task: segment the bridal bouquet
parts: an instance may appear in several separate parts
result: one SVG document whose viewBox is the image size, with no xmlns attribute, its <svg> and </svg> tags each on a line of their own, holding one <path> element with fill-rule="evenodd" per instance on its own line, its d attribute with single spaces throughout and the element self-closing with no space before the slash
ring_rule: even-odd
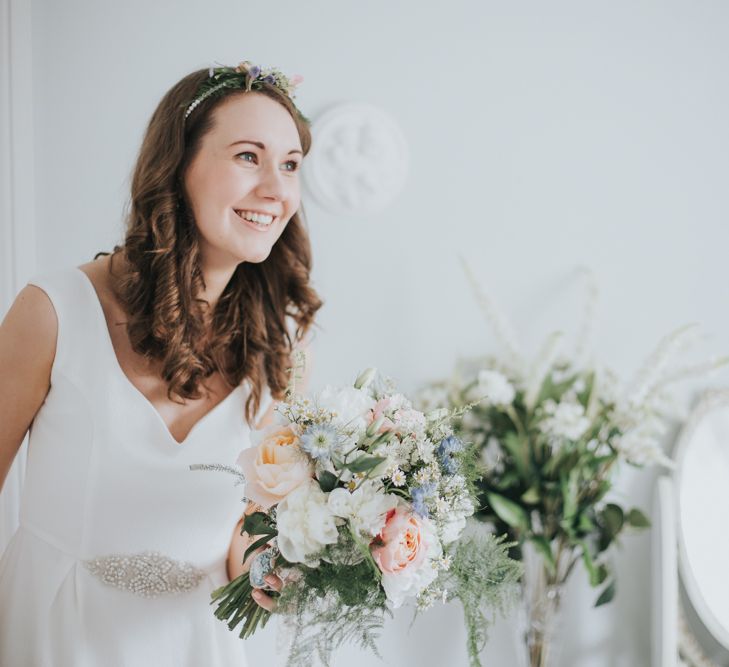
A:
<svg viewBox="0 0 729 667">
<path fill-rule="evenodd" d="M 376 637 L 386 613 L 412 599 L 420 611 L 437 601 L 462 600 L 469 633 L 469 650 L 474 666 L 484 640 L 487 608 L 503 610 L 510 586 L 519 579 L 519 566 L 507 557 L 507 545 L 489 535 L 461 540 L 467 517 L 475 510 L 475 480 L 479 474 L 471 446 L 454 436 L 450 422 L 463 410 L 423 413 L 414 409 L 410 401 L 371 369 L 362 374 L 351 387 L 327 388 L 311 399 L 291 393 L 277 407 L 277 423 L 255 434 L 253 445 L 240 454 L 238 475 L 245 480 L 247 498 L 260 510 L 246 516 L 242 529 L 255 538 L 245 557 L 263 548 L 252 560 L 250 571 L 212 593 L 218 619 L 227 621 L 231 630 L 242 623 L 240 637 L 247 638 L 271 616 L 250 598 L 253 587 L 265 587 L 264 577 L 273 570 L 285 581 L 275 609 L 290 629 L 289 664 L 309 664 L 315 654 L 327 665 L 333 650 L 349 640 L 377 652 Z"/>
</svg>

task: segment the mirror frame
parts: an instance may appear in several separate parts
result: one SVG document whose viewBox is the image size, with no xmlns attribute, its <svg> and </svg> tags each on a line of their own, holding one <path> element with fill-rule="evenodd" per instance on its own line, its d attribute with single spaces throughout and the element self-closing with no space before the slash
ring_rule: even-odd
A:
<svg viewBox="0 0 729 667">
<path fill-rule="evenodd" d="M 713 389 L 702 394 L 692 411 L 678 438 L 674 456 L 676 467 L 674 474 L 676 501 L 678 548 L 679 552 L 678 566 L 682 584 L 698 617 L 717 642 L 729 651 L 729 627 L 724 627 L 704 599 L 692 569 L 689 567 L 681 512 L 682 476 L 686 456 L 699 425 L 711 413 L 723 408 L 729 411 L 729 389 Z"/>
</svg>

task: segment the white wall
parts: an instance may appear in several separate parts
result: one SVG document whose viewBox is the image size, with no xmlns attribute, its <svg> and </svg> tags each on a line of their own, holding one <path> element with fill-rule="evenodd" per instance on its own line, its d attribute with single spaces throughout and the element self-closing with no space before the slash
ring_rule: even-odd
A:
<svg viewBox="0 0 729 667">
<path fill-rule="evenodd" d="M 348 379 L 365 366 L 375 364 L 400 380 L 404 390 L 448 372 L 457 356 L 495 349 L 469 292 L 456 259 L 461 252 L 513 317 L 529 350 L 552 328 L 576 329 L 579 299 L 572 272 L 579 263 L 594 268 L 604 296 L 595 344 L 601 357 L 622 373 L 633 369 L 662 334 L 685 321 L 700 321 L 711 336 L 704 350 L 728 352 L 729 322 L 726 299 L 729 198 L 729 92 L 729 4 L 717 1 L 587 3 L 563 0 L 524 3 L 447 1 L 424 3 L 371 0 L 248 2 L 244 0 L 168 1 L 32 0 L 38 265 L 50 268 L 82 263 L 119 240 L 129 174 L 148 117 L 164 91 L 186 72 L 197 67 L 249 59 L 305 75 L 298 104 L 313 119 L 335 102 L 355 100 L 378 104 L 400 121 L 410 144 L 413 170 L 403 193 L 383 215 L 346 218 L 328 214 L 311 201 L 306 204 L 315 251 L 315 284 L 325 299 L 314 384 Z M 649 539 L 629 536 L 616 556 L 620 594 L 611 606 L 590 612 L 592 594 L 579 573 L 573 582 L 565 616 L 563 666 L 635 667 L 649 664 Z M 432 612 L 406 634 L 409 617 L 401 613 L 385 634 L 385 663 L 392 666 L 466 664 L 459 609 L 449 608 Z M 648 508 L 652 475 L 629 473 L 621 478 L 622 499 Z M 490 665 L 514 665 L 509 626 L 500 624 L 484 655 Z M 263 664 L 274 643 L 269 632 L 251 641 L 251 664 Z M 351 667 L 376 664 L 372 657 L 346 651 Z M 726 372 L 712 383 L 729 380 Z"/>
</svg>

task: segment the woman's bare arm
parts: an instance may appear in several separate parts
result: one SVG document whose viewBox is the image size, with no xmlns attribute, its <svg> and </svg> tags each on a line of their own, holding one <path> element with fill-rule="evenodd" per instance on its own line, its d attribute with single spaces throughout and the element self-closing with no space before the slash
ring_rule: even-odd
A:
<svg viewBox="0 0 729 667">
<path fill-rule="evenodd" d="M 22 442 L 36 414 L 43 403 L 50 387 L 50 377 L 55 354 L 58 325 L 55 311 L 47 295 L 39 288 L 28 284 L 18 295 L 0 326 L 0 490 Z"/>
</svg>

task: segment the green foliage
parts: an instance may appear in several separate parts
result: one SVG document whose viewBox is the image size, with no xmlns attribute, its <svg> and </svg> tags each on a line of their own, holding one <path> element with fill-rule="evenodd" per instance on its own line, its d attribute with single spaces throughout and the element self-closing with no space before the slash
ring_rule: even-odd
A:
<svg viewBox="0 0 729 667">
<path fill-rule="evenodd" d="M 598 607 L 608 603 L 613 600 L 616 590 L 616 585 L 615 580 L 612 580 L 605 588 L 600 595 L 595 603 L 595 607 Z"/>
<path fill-rule="evenodd" d="M 377 639 L 383 626 L 385 615 L 390 613 L 386 606 L 386 599 L 369 560 L 360 553 L 353 537 L 346 529 L 341 528 L 339 542 L 328 546 L 320 553 L 321 563 L 315 568 L 296 565 L 303 575 L 284 586 L 276 610 L 292 631 L 287 667 L 310 667 L 315 656 L 325 665 L 330 665 L 333 652 L 343 644 L 354 644 L 364 649 L 370 649 L 379 657 Z"/>
<path fill-rule="evenodd" d="M 519 531 L 527 531 L 529 528 L 529 519 L 526 511 L 517 503 L 512 501 L 505 497 L 493 492 L 487 492 L 486 497 L 489 504 L 497 516 L 511 527 Z"/>
<path fill-rule="evenodd" d="M 605 502 L 612 487 L 612 477 L 619 458 L 618 439 L 622 434 L 615 416 L 615 404 L 601 395 L 594 371 L 578 371 L 565 363 L 555 365 L 546 373 L 532 404 L 526 404 L 526 391 L 515 382 L 515 396 L 510 405 L 478 404 L 472 410 L 469 419 L 456 422 L 458 434 L 465 440 L 477 442 L 482 449 L 490 443 L 498 455 L 478 482 L 479 501 L 476 517 L 493 525 L 496 533 L 504 532 L 517 543 L 530 542 L 541 556 L 552 584 L 564 581 L 576 564 L 582 563 L 593 586 L 604 588 L 600 597 L 602 605 L 610 600 L 615 589 L 605 554 L 619 539 L 626 527 L 645 528 L 651 524 L 640 510 L 624 508 L 614 501 Z M 568 401 L 588 419 L 581 436 L 574 439 L 553 435 L 544 425 L 558 403 Z M 476 381 L 467 381 L 450 393 L 451 407 L 467 404 Z"/>
<path fill-rule="evenodd" d="M 242 627 L 239 635 L 241 639 L 246 639 L 253 635 L 257 628 L 265 626 L 271 614 L 256 603 L 251 596 L 253 590 L 247 573 L 243 573 L 231 582 L 213 591 L 211 595 L 211 604 L 218 603 L 214 613 L 216 618 L 227 622 L 228 628 L 232 631 L 242 622 Z"/>
<path fill-rule="evenodd" d="M 251 536 L 260 536 L 249 545 L 244 554 L 243 560 L 246 561 L 251 554 L 268 543 L 274 537 L 278 534 L 273 522 L 270 516 L 262 512 L 255 512 L 245 517 L 241 529 L 241 534 L 244 532 Z"/>
<path fill-rule="evenodd" d="M 629 525 L 635 528 L 641 529 L 650 527 L 651 524 L 649 520 L 641 511 L 636 508 L 632 508 L 629 512 L 626 518 Z"/>
<path fill-rule="evenodd" d="M 464 538 L 456 543 L 450 568 L 440 575 L 438 583 L 444 589 L 450 591 L 450 599 L 457 598 L 462 604 L 467 633 L 468 650 L 471 667 L 480 667 L 479 654 L 487 641 L 487 631 L 495 618 L 497 612 L 504 613 L 516 599 L 517 583 L 522 573 L 521 565 L 508 557 L 509 545 L 505 543 L 503 536 L 496 538 L 491 534 Z"/>
<path fill-rule="evenodd" d="M 377 639 L 384 624 L 385 615 L 390 613 L 385 604 L 385 596 L 379 586 L 373 586 L 373 575 L 368 563 L 364 561 L 357 564 L 338 564 L 322 562 L 319 568 L 306 569 L 303 577 L 285 586 L 279 599 L 277 610 L 292 630 L 287 667 L 297 667 L 310 666 L 315 655 L 326 666 L 330 665 L 333 652 L 344 644 L 354 644 L 363 649 L 369 649 L 379 656 Z"/>
<path fill-rule="evenodd" d="M 350 462 L 343 462 L 342 467 L 353 473 L 365 473 L 369 472 L 385 461 L 387 458 L 376 456 L 363 456 Z"/>
<path fill-rule="evenodd" d="M 327 493 L 332 491 L 336 486 L 338 482 L 338 478 L 334 473 L 327 471 L 322 471 L 319 475 L 318 482 L 320 487 L 323 492 Z"/>
</svg>

